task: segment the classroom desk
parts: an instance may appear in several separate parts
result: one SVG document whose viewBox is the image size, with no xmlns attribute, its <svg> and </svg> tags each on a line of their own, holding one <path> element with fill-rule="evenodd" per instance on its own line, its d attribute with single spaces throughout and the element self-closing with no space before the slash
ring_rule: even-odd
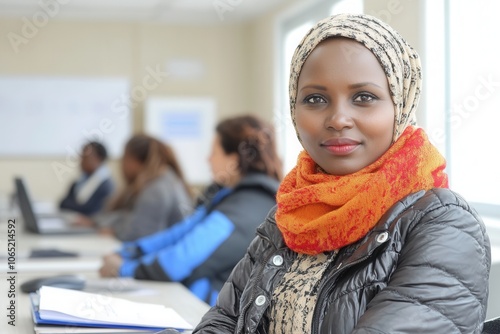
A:
<svg viewBox="0 0 500 334">
<path fill-rule="evenodd" d="M 132 281 L 139 288 L 131 291 L 112 292 L 117 288 L 108 289 L 107 287 L 115 287 L 119 285 L 119 279 L 98 279 L 95 274 L 86 274 L 85 277 L 98 283 L 101 288 L 97 291 L 91 289 L 90 292 L 97 293 L 105 293 L 112 296 L 127 299 L 133 301 L 140 302 L 161 304 L 172 308 L 186 320 L 194 326 L 198 323 L 209 308 L 207 304 L 201 301 L 180 283 L 153 282 L 151 281 Z M 34 326 L 31 316 L 31 308 L 28 295 L 23 293 L 19 289 L 19 285 L 29 279 L 37 277 L 27 273 L 20 273 L 18 276 L 18 282 L 16 294 L 16 326 L 13 327 L 7 324 L 6 311 L 3 311 L 0 315 L 0 333 L 5 334 L 30 334 L 34 332 Z M 3 276 L 0 285 L 1 287 L 2 301 L 7 291 L 6 279 Z M 1 310 L 5 310 L 3 301 Z"/>
<path fill-rule="evenodd" d="M 119 248 L 120 242 L 109 236 L 91 235 L 51 236 L 27 235 L 23 235 L 18 238 L 19 248 L 22 250 L 18 252 L 16 268 L 21 272 L 65 272 L 69 271 L 88 272 L 95 272 L 101 265 L 103 255 L 111 253 Z M 66 257 L 58 258 L 28 258 L 29 252 L 34 249 L 54 249 L 77 253 L 79 257 L 73 258 Z"/>
<path fill-rule="evenodd" d="M 15 236 L 18 255 L 27 252 L 34 248 L 56 248 L 83 253 L 86 255 L 100 255 L 114 250 L 120 245 L 120 241 L 111 236 L 96 233 L 82 234 L 66 234 L 52 235 L 48 234 L 42 235 L 25 231 L 22 220 L 16 218 L 15 229 Z M 2 235 L 0 242 L 6 242 L 8 225 L 6 221 L 0 221 L 0 235 Z"/>
<path fill-rule="evenodd" d="M 66 273 L 74 273 L 82 275 L 91 281 L 98 282 L 101 290 L 95 292 L 95 284 L 91 292 L 105 293 L 114 296 L 140 302 L 161 304 L 173 308 L 185 319 L 195 326 L 210 307 L 194 296 L 189 290 L 179 283 L 173 283 L 142 281 L 133 281 L 142 289 L 131 291 L 115 291 L 120 279 L 99 279 L 97 270 L 101 264 L 101 257 L 118 249 L 121 243 L 112 237 L 95 234 L 65 235 L 41 235 L 24 232 L 22 222 L 16 221 L 15 291 L 16 319 L 16 327 L 11 327 L 8 323 L 6 307 L 11 298 L 7 296 L 11 287 L 7 279 L 11 276 L 9 273 L 7 252 L 8 242 L 6 222 L 0 222 L 0 266 L 1 270 L 0 275 L 0 309 L 5 311 L 0 312 L 0 334 L 29 334 L 34 332 L 34 327 L 31 317 L 31 308 L 28 295 L 21 292 L 20 285 L 25 281 L 43 276 L 49 276 Z M 75 258 L 27 258 L 32 249 L 57 249 L 63 251 L 75 252 L 80 255 Z"/>
<path fill-rule="evenodd" d="M 77 272 L 94 272 L 101 266 L 101 259 L 103 255 L 108 254 L 119 248 L 121 243 L 111 236 L 95 234 L 53 235 L 42 235 L 25 232 L 23 228 L 22 223 L 16 220 L 15 243 L 16 247 L 15 262 L 15 267 L 18 272 L 25 272 L 42 273 L 49 272 L 54 273 Z M 77 253 L 79 257 L 73 258 L 29 258 L 29 253 L 35 249 L 56 249 L 62 251 Z M 7 248 L 8 244 L 7 227 L 7 222 L 0 222 L 0 257 L 2 272 L 7 272 Z"/>
<path fill-rule="evenodd" d="M 121 245 L 120 241 L 111 236 L 97 234 L 88 234 L 48 235 L 44 235 L 22 232 L 17 237 L 18 250 L 22 253 L 34 249 L 48 249 L 52 248 L 79 253 L 83 256 L 100 256 L 116 250 Z"/>
</svg>

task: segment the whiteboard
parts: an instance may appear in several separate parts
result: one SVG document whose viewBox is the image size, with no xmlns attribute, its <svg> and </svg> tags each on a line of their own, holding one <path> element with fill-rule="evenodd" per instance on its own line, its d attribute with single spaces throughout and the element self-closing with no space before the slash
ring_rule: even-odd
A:
<svg viewBox="0 0 500 334">
<path fill-rule="evenodd" d="M 216 104 L 215 99 L 208 97 L 185 98 L 179 97 L 154 97 L 146 100 L 145 119 L 145 129 L 147 133 L 153 135 L 171 145 L 185 174 L 188 183 L 195 184 L 208 184 L 212 178 L 208 161 L 215 129 L 215 118 Z"/>
<path fill-rule="evenodd" d="M 0 156 L 28 156 L 32 157 L 55 156 L 74 156 L 75 152 L 79 153 L 83 144 L 91 140 L 103 142 L 112 158 L 122 155 L 123 146 L 131 133 L 131 123 L 128 79 L 121 78 L 19 76 L 1 76 L 0 81 Z"/>
</svg>

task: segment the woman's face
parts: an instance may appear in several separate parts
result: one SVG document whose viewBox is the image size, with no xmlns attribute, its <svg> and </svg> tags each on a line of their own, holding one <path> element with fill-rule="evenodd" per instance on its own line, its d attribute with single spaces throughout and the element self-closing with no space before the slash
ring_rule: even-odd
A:
<svg viewBox="0 0 500 334">
<path fill-rule="evenodd" d="M 127 182 L 128 183 L 132 183 L 137 177 L 144 168 L 144 164 L 141 162 L 126 150 L 122 158 L 121 162 L 122 168 L 122 172 Z"/>
<path fill-rule="evenodd" d="M 226 186 L 231 186 L 237 183 L 240 177 L 240 173 L 238 167 L 238 155 L 235 153 L 227 154 L 224 150 L 221 144 L 220 136 L 216 135 L 213 141 L 212 146 L 211 152 L 208 160 L 211 168 L 212 176 L 215 182 L 221 185 Z"/>
<path fill-rule="evenodd" d="M 376 161 L 390 146 L 392 142 L 395 109 L 392 101 L 386 76 L 374 55 L 360 43 L 342 38 L 334 38 L 320 43 L 312 52 L 304 64 L 298 80 L 298 88 L 295 112 L 297 130 L 305 149 L 318 165 L 329 174 L 338 175 L 345 175 L 354 173 Z"/>
</svg>

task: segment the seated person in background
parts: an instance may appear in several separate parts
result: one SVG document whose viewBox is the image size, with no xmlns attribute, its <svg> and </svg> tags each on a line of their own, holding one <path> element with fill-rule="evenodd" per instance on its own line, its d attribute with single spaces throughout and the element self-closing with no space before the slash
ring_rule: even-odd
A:
<svg viewBox="0 0 500 334">
<path fill-rule="evenodd" d="M 111 202 L 106 211 L 92 217 L 81 217 L 77 218 L 77 224 L 97 227 L 106 232 L 110 232 L 122 241 L 132 241 L 162 230 L 181 220 L 192 211 L 192 201 L 189 190 L 172 149 L 167 145 L 152 137 L 145 135 L 136 135 L 127 142 L 122 160 L 122 170 L 125 181 L 125 187 Z"/>
<path fill-rule="evenodd" d="M 276 152 L 274 137 L 271 127 L 253 116 L 243 116 L 225 120 L 218 124 L 209 161 L 214 181 L 219 187 L 210 187 L 203 195 L 194 213 L 171 228 L 132 243 L 125 243 L 119 253 L 106 256 L 100 274 L 105 277 L 121 276 L 153 280 L 181 282 L 202 300 L 214 305 L 217 294 L 228 277 L 233 267 L 244 254 L 250 242 L 255 235 L 255 230 L 269 211 L 275 204 L 275 196 L 281 176 L 281 164 Z"/>
<path fill-rule="evenodd" d="M 80 164 L 82 172 L 81 177 L 71 185 L 68 194 L 64 197 L 60 203 L 60 208 L 77 212 L 86 215 L 91 215 L 101 211 L 107 199 L 113 190 L 113 183 L 110 172 L 105 163 L 107 159 L 107 152 L 105 147 L 100 143 L 93 141 L 83 145 Z"/>
</svg>

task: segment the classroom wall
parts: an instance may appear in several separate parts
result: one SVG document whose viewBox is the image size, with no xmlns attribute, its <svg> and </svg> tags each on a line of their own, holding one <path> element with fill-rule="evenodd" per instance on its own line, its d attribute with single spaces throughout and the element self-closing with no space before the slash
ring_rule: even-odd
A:
<svg viewBox="0 0 500 334">
<path fill-rule="evenodd" d="M 301 4 L 301 0 L 288 0 L 286 4 L 267 14 L 253 21 L 248 27 L 251 45 L 251 69 L 249 78 L 252 88 L 250 92 L 250 97 L 252 110 L 262 112 L 264 117 L 269 121 L 273 121 L 274 112 L 276 112 L 275 93 L 275 75 L 276 49 L 279 44 L 276 41 L 276 21 L 283 11 Z"/>
<path fill-rule="evenodd" d="M 425 64 L 425 60 L 426 54 L 424 37 L 425 33 L 424 27 L 425 21 L 425 5 L 426 1 L 400 0 L 364 0 L 365 13 L 371 15 L 375 16 L 389 24 L 397 30 L 419 54 L 422 63 Z M 425 116 L 426 93 L 425 90 L 425 66 L 424 69 L 424 85 L 417 112 L 417 121 L 419 126 L 426 127 Z"/>
<path fill-rule="evenodd" d="M 20 52 L 16 54 L 5 37 L 0 40 L 0 53 L 2 57 L 0 64 L 0 75 L 94 76 L 123 76 L 129 78 L 132 87 L 140 85 L 142 80 L 147 74 L 147 68 L 165 68 L 165 64 L 172 59 L 193 59 L 201 62 L 205 68 L 204 76 L 195 80 L 186 80 L 166 77 L 155 90 L 148 92 L 150 96 L 168 95 L 183 96 L 214 96 L 217 101 L 219 118 L 251 110 L 248 78 L 250 69 L 247 65 L 250 61 L 247 25 L 178 26 L 142 23 L 96 22 L 84 22 L 54 21 L 39 31 L 38 35 L 26 44 L 20 46 Z M 2 157 L 0 161 L 0 194 L 7 194 L 13 191 L 12 175 L 24 175 L 27 179 L 34 197 L 41 200 L 54 201 L 61 197 L 68 184 L 78 173 L 77 167 L 64 175 L 63 180 L 59 181 L 51 166 L 53 162 L 65 163 L 66 157 L 30 158 L 10 158 Z M 133 111 L 133 130 L 140 131 L 143 127 L 143 101 L 138 101 Z M 1 32 L 20 31 L 23 22 L 13 19 L 0 19 L 0 28 Z M 112 161 L 111 166 L 115 176 L 119 175 L 118 161 Z"/>
<path fill-rule="evenodd" d="M 11 47 L 7 38 L 0 39 L 0 75 L 108 76 L 123 76 L 130 79 L 131 86 L 140 85 L 143 78 L 147 73 L 147 68 L 163 67 L 170 59 L 192 59 L 200 61 L 204 65 L 205 73 L 200 79 L 188 80 L 166 77 L 157 88 L 149 92 L 149 96 L 214 96 L 218 102 L 217 118 L 222 118 L 236 113 L 253 112 L 271 121 L 275 110 L 274 98 L 275 22 L 282 12 L 301 4 L 301 0 L 294 0 L 255 20 L 239 24 L 229 24 L 201 26 L 130 22 L 51 21 L 44 27 L 25 45 L 20 45 L 20 52 L 16 54 Z M 35 198 L 46 201 L 54 201 L 62 197 L 69 183 L 79 174 L 77 166 L 65 175 L 61 182 L 50 165 L 54 162 L 65 163 L 66 157 L 29 158 L 10 158 L 0 157 L 0 197 L 13 192 L 12 176 L 21 174 L 26 177 Z M 421 2 L 409 0 L 365 0 L 366 12 L 384 19 L 395 27 L 418 49 L 422 45 L 419 24 L 421 18 Z M 1 18 L 0 30 L 4 35 L 10 31 L 19 32 L 24 23 L 19 19 L 9 19 Z M 133 131 L 142 131 L 144 104 L 140 101 L 133 110 Z M 119 161 L 111 161 L 110 165 L 115 176 L 119 177 Z"/>
</svg>

